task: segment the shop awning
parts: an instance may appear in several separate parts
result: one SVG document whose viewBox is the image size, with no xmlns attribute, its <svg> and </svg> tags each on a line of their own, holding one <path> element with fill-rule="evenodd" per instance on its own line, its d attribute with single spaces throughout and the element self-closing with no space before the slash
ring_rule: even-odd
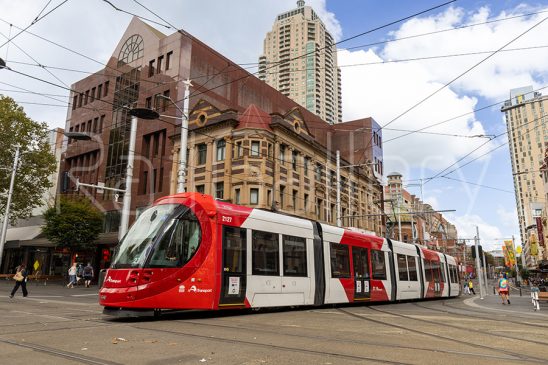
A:
<svg viewBox="0 0 548 365">
<path fill-rule="evenodd" d="M 38 237 L 41 233 L 41 226 L 26 226 L 28 227 L 23 227 L 9 228 L 7 231 L 6 241 L 24 241 L 31 240 Z"/>
</svg>

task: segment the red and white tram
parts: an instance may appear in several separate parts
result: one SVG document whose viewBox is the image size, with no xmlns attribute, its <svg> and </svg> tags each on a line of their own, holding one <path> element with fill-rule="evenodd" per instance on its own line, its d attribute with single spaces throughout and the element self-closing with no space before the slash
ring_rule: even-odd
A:
<svg viewBox="0 0 548 365">
<path fill-rule="evenodd" d="M 304 219 L 214 200 L 211 196 L 195 193 L 183 193 L 162 198 L 140 215 L 120 244 L 111 267 L 106 273 L 104 282 L 99 294 L 100 303 L 108 314 L 126 315 L 147 314 L 163 309 L 196 309 L 251 308 L 330 304 L 356 302 L 389 301 L 458 296 L 460 288 L 455 258 L 414 244 L 398 242 Z"/>
</svg>

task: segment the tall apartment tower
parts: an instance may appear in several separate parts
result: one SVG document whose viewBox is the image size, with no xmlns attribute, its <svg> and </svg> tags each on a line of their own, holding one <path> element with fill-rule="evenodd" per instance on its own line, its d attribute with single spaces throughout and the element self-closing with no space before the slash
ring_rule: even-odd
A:
<svg viewBox="0 0 548 365">
<path fill-rule="evenodd" d="M 543 211 L 545 201 L 542 176 L 538 173 L 543 164 L 545 148 L 548 144 L 548 116 L 544 113 L 548 112 L 548 96 L 543 96 L 537 92 L 533 92 L 533 86 L 529 86 L 510 90 L 510 100 L 507 100 L 501 110 L 504 114 L 507 126 L 514 184 L 521 238 L 527 252 L 529 238 L 532 232 L 537 230 L 537 218 L 545 217 L 547 213 Z"/>
<path fill-rule="evenodd" d="M 259 78 L 293 100 L 319 116 L 328 123 L 332 124 L 342 122 L 341 75 L 337 64 L 337 54 L 333 38 L 321 20 L 310 6 L 305 6 L 305 1 L 299 0 L 296 9 L 278 15 L 271 31 L 267 33 L 264 42 L 264 50 L 259 59 Z"/>
</svg>

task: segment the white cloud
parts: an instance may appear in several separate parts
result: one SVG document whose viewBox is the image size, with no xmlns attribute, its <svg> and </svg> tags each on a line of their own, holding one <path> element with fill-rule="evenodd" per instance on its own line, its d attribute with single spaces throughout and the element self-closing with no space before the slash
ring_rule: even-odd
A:
<svg viewBox="0 0 548 365">
<path fill-rule="evenodd" d="M 383 50 L 383 59 L 401 59 L 475 52 L 494 51 L 506 44 L 545 18 L 546 14 L 539 14 L 531 17 L 523 17 L 482 25 L 389 43 Z M 548 48 L 500 52 L 456 81 L 453 88 L 466 92 L 472 92 L 497 101 L 507 97 L 511 88 L 526 85 L 533 85 L 537 87 L 548 79 L 548 67 L 545 61 L 548 57 Z M 483 7 L 472 13 L 465 13 L 462 9 L 452 7 L 441 14 L 429 17 L 413 19 L 407 22 L 398 30 L 392 33 L 393 38 L 401 38 L 423 33 L 431 32 L 485 22 L 488 19 L 501 19 L 520 14 L 525 10 L 504 12 L 497 15 L 491 14 L 487 7 Z M 427 69 L 432 80 L 447 83 L 488 56 L 488 53 L 475 56 L 468 56 L 426 61 L 421 62 Z M 508 49 L 528 47 L 545 46 L 545 36 L 548 32 L 548 22 L 544 22 L 506 47 Z"/>
<path fill-rule="evenodd" d="M 497 249 L 499 248 L 502 241 L 500 238 L 504 237 L 499 227 L 489 224 L 481 217 L 472 213 L 471 215 L 455 216 L 449 216 L 449 221 L 456 225 L 459 237 L 460 238 L 473 239 L 476 235 L 476 225 L 479 229 L 480 242 L 486 251 Z M 474 243 L 473 241 L 466 241 L 469 246 Z"/>
<path fill-rule="evenodd" d="M 509 228 L 513 230 L 517 229 L 518 225 L 518 221 L 517 212 L 515 211 L 511 211 L 507 210 L 504 206 L 500 205 L 497 206 L 496 212 L 500 221 L 504 226 L 505 228 Z"/>
<path fill-rule="evenodd" d="M 403 62 L 347 67 L 343 66 L 367 63 L 470 52 L 495 50 L 503 45 L 539 21 L 544 14 L 521 18 L 387 43 L 384 48 L 353 51 L 343 50 L 339 51 L 339 63 L 342 67 L 343 111 L 345 120 L 371 116 L 383 126 L 389 124 L 382 132 L 385 142 L 403 132 L 391 131 L 390 128 L 414 130 L 457 116 L 469 113 L 465 116 L 426 130 L 432 132 L 462 135 L 486 135 L 486 123 L 478 120 L 473 112 L 478 105 L 475 95 L 498 101 L 505 100 L 511 88 L 524 85 L 542 86 L 548 79 L 548 48 L 502 53 L 496 55 L 455 82 L 416 107 L 418 103 L 467 70 L 487 55 L 448 58 L 417 62 Z M 448 166 L 486 141 L 478 138 L 467 138 L 422 134 L 416 134 L 383 145 L 387 170 L 407 171 L 414 167 L 425 169 L 435 169 Z M 391 39 L 405 37 L 483 22 L 489 17 L 494 18 L 488 8 L 484 7 L 470 13 L 458 8 L 451 7 L 444 12 L 432 16 L 411 19 L 391 34 Z M 548 34 L 548 22 L 544 23 L 507 48 L 545 45 L 544 34 Z M 506 141 L 502 138 L 488 143 L 470 157 L 477 157 Z M 495 18 L 506 18 L 516 12 L 502 12 Z M 404 156 L 405 163 L 398 162 L 393 156 Z"/>
</svg>

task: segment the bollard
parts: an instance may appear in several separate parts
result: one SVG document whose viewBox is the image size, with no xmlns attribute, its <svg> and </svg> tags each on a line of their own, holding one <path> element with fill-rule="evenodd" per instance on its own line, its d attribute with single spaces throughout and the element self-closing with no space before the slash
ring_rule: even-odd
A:
<svg viewBox="0 0 548 365">
<path fill-rule="evenodd" d="M 522 295 L 522 288 L 520 287 L 519 289 L 520 293 L 520 298 Z"/>
<path fill-rule="evenodd" d="M 496 289 L 493 285 L 493 294 L 496 295 Z"/>
</svg>

